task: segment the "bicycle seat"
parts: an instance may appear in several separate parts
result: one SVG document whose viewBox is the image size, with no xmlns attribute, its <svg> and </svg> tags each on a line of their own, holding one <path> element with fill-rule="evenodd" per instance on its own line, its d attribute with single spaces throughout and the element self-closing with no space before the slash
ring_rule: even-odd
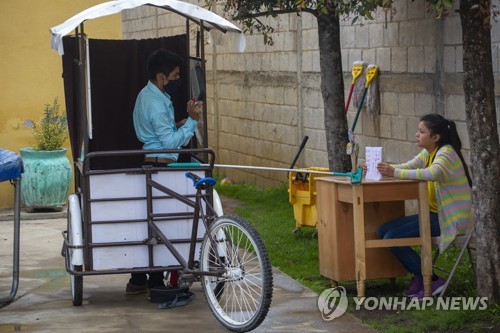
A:
<svg viewBox="0 0 500 333">
<path fill-rule="evenodd" d="M 215 179 L 210 177 L 206 177 L 202 178 L 190 172 L 186 172 L 185 176 L 193 181 L 193 186 L 197 188 L 202 188 L 202 189 L 213 186 L 217 183 Z"/>
</svg>

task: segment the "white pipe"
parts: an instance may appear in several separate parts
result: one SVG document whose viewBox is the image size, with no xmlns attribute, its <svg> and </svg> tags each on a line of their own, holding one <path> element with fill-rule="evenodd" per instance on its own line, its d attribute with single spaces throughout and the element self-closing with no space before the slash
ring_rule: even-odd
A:
<svg viewBox="0 0 500 333">
<path fill-rule="evenodd" d="M 298 169 L 278 168 L 266 167 L 254 166 L 236 165 L 214 164 L 214 167 L 223 168 L 245 169 L 257 170 L 274 171 L 283 171 L 292 172 L 303 173 L 318 174 L 333 175 L 333 172 L 328 172 L 312 170 L 304 169 Z M 200 166 L 211 166 L 208 164 L 200 164 Z"/>
</svg>

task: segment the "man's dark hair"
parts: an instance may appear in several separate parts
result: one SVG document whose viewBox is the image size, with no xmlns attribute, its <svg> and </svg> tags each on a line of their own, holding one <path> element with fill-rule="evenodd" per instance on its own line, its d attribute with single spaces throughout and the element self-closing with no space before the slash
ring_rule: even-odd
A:
<svg viewBox="0 0 500 333">
<path fill-rule="evenodd" d="M 178 55 L 172 52 L 168 51 L 164 49 L 159 49 L 150 55 L 148 59 L 147 65 L 148 75 L 150 80 L 155 80 L 157 73 L 163 73 L 167 75 L 177 67 L 183 65 L 183 59 Z"/>
</svg>

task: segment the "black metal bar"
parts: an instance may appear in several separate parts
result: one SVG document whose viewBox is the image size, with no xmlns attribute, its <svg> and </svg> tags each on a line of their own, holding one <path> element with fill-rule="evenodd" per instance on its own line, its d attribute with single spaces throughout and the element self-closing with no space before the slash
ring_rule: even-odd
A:
<svg viewBox="0 0 500 333">
<path fill-rule="evenodd" d="M 161 240 L 165 246 L 169 249 L 171 253 L 177 261 L 181 264 L 182 268 L 186 268 L 188 267 L 187 263 L 182 256 L 173 245 L 171 241 L 166 237 L 154 222 L 155 221 L 152 221 L 150 226 Z"/>
<path fill-rule="evenodd" d="M 127 201 L 136 201 L 145 200 L 148 198 L 144 197 L 125 197 L 121 198 L 117 197 L 112 197 L 114 198 L 108 198 L 90 199 L 89 203 L 90 201 L 91 203 L 106 202 Z M 154 201 L 155 200 L 164 200 L 175 199 L 171 196 L 166 195 L 164 196 L 153 196 Z M 191 194 L 191 195 L 187 194 L 186 197 L 194 197 L 196 196 Z"/>
<path fill-rule="evenodd" d="M 19 272 L 20 250 L 20 214 L 21 192 L 21 177 L 14 179 L 13 184 L 15 188 L 14 199 L 14 223 L 13 227 L 14 231 L 13 248 L 13 264 L 12 281 L 10 294 L 6 297 L 0 298 L 0 303 L 10 303 L 15 297 L 17 293 L 19 284 Z"/>
<path fill-rule="evenodd" d="M 185 219 L 187 218 L 192 219 L 193 215 L 193 213 L 178 213 L 177 215 L 168 213 L 162 214 L 152 214 L 153 218 L 157 221 L 169 221 L 181 219 Z M 126 220 L 103 220 L 89 221 L 90 224 L 103 224 L 124 223 L 133 223 L 142 222 L 146 223 L 148 219 L 130 219 Z"/>
<path fill-rule="evenodd" d="M 140 155 L 160 153 L 165 154 L 177 154 L 181 153 L 187 155 L 201 163 L 206 163 L 197 157 L 198 154 L 208 154 L 210 157 L 209 161 L 209 166 L 190 167 L 185 169 L 192 169 L 199 168 L 204 170 L 213 169 L 215 157 L 215 153 L 211 150 L 207 148 L 198 148 L 196 149 L 172 149 L 150 150 L 130 150 L 108 151 L 91 152 L 86 154 L 84 162 L 84 170 L 86 174 L 90 172 L 90 159 L 98 157 L 110 157 L 132 155 Z M 118 169 L 96 172 L 98 171 L 92 171 L 93 174 L 100 174 L 124 172 L 138 172 L 142 170 L 141 168 L 130 168 L 128 169 Z M 165 169 L 172 170 L 184 170 L 180 168 L 166 168 L 151 168 L 155 170 L 161 170 Z"/>
<path fill-rule="evenodd" d="M 194 208 L 196 204 L 195 202 L 185 197 L 170 189 L 155 181 L 151 179 L 147 179 L 147 185 L 155 188 L 165 193 L 169 194 L 173 197 L 189 206 Z"/>
<path fill-rule="evenodd" d="M 134 241 L 120 242 L 98 243 L 89 243 L 88 246 L 92 248 L 107 247 L 129 246 L 144 245 L 148 245 L 149 240 L 144 240 L 140 241 Z M 183 244 L 190 243 L 191 239 L 183 238 L 185 239 L 169 239 L 169 242 L 173 244 Z M 195 238 L 196 242 L 200 242 L 204 239 L 200 238 Z M 69 247 L 72 248 L 76 248 L 78 247 L 72 246 Z M 159 242 L 158 244 L 164 244 L 160 242 Z"/>
<path fill-rule="evenodd" d="M 200 41 L 201 57 L 201 64 L 203 79 L 203 81 L 205 85 L 205 91 L 206 89 L 206 71 L 205 58 L 204 35 L 204 27 L 203 22 L 205 22 L 201 20 L 200 23 L 200 35 L 201 43 Z M 203 112 L 202 117 L 203 115 L 203 142 L 204 148 L 208 148 L 208 121 L 206 97 L 205 98 L 205 103 L 203 103 Z M 206 96 L 206 91 L 205 94 Z"/>
<path fill-rule="evenodd" d="M 152 188 L 149 184 L 149 180 L 150 182 L 152 177 L 151 173 L 147 173 L 146 176 L 146 181 L 147 213 L 148 235 L 148 239 L 152 239 L 153 235 L 152 230 L 151 231 L 153 224 L 153 216 L 152 218 L 153 211 Z M 154 265 L 153 256 L 153 246 L 150 244 L 148 244 L 148 248 L 149 266 L 151 269 Z"/>
<path fill-rule="evenodd" d="M 293 169 L 301 153 L 305 146 L 306 142 L 307 142 L 309 137 L 305 135 L 299 147 L 299 149 L 296 154 L 291 165 L 289 169 Z"/>
<path fill-rule="evenodd" d="M 196 239 L 197 237 L 199 221 L 199 215 L 201 207 L 201 198 L 200 191 L 198 188 L 196 198 L 196 203 L 194 211 L 193 223 L 192 224 L 191 239 Z M 190 242 L 190 246 L 188 262 L 188 268 L 193 268 L 194 264 L 194 254 L 196 247 L 196 243 L 194 242 Z"/>
</svg>

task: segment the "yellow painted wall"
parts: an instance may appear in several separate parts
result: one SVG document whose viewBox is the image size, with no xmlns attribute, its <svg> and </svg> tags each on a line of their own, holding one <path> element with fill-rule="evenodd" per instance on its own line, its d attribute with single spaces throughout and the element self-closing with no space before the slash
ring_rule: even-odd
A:
<svg viewBox="0 0 500 333">
<path fill-rule="evenodd" d="M 32 146 L 33 142 L 30 120 L 39 121 L 42 116 L 44 104 L 52 103 L 57 96 L 64 111 L 64 95 L 62 75 L 62 60 L 58 53 L 50 48 L 50 28 L 62 23 L 74 15 L 106 0 L 0 0 L 0 148 L 10 150 L 18 153 L 20 148 Z M 85 31 L 90 38 L 121 39 L 121 14 L 117 14 L 85 22 Z M 0 187 L 0 208 L 13 208 L 14 194 L 13 187 L 7 182 L 1 182 Z M 69 149 L 69 140 L 65 146 Z"/>
</svg>

